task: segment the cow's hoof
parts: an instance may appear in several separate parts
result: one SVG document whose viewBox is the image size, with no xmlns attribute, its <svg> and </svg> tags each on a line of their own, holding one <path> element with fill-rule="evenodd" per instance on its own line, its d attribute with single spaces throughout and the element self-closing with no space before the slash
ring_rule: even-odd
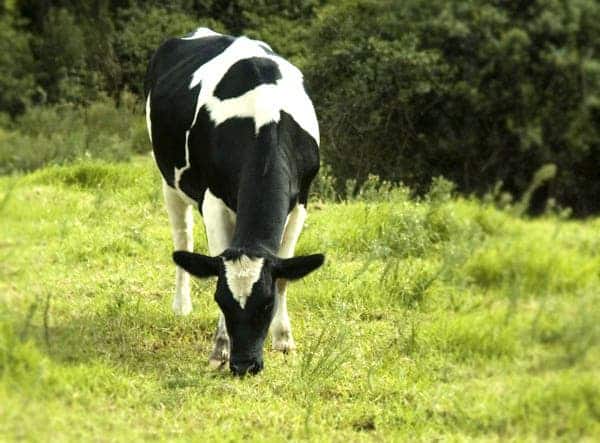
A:
<svg viewBox="0 0 600 443">
<path fill-rule="evenodd" d="M 289 353 L 295 350 L 296 346 L 293 338 L 290 331 L 280 333 L 276 335 L 278 336 L 273 338 L 273 344 L 272 346 L 274 350 L 279 351 L 285 353 Z"/>
<path fill-rule="evenodd" d="M 209 369 L 215 371 L 221 370 L 225 368 L 227 366 L 228 360 L 223 360 L 210 358 L 208 363 Z"/>
<path fill-rule="evenodd" d="M 218 370 L 222 369 L 226 366 L 229 361 L 229 339 L 221 337 L 215 340 L 214 348 L 209 357 L 209 368 L 213 370 Z"/>
<path fill-rule="evenodd" d="M 180 316 L 185 316 L 189 315 L 192 311 L 192 305 L 190 300 L 186 301 L 175 298 L 172 305 L 172 309 L 175 315 Z"/>
</svg>

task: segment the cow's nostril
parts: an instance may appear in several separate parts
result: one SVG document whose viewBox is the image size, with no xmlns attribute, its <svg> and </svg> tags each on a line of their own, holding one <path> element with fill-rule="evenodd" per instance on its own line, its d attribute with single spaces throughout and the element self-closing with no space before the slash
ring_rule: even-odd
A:
<svg viewBox="0 0 600 443">
<path fill-rule="evenodd" d="M 260 362 L 254 362 L 248 369 L 248 371 L 252 374 L 256 374 L 262 370 L 263 368 L 263 364 Z"/>
<path fill-rule="evenodd" d="M 248 370 L 248 366 L 243 364 L 232 364 L 231 363 L 230 368 L 233 373 L 238 376 L 244 376 Z"/>
<path fill-rule="evenodd" d="M 241 362 L 234 363 L 230 363 L 230 368 L 233 373 L 238 376 L 243 376 L 249 373 L 255 375 L 263 369 L 263 363 L 255 361 L 251 361 L 247 362 L 239 363 Z"/>
<path fill-rule="evenodd" d="M 230 367 L 231 371 L 236 375 L 244 375 L 245 372 L 240 365 L 235 364 L 231 364 Z"/>
</svg>

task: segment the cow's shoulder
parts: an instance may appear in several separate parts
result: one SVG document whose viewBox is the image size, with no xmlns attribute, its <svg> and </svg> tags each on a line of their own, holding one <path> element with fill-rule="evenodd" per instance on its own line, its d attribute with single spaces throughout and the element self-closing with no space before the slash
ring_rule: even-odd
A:
<svg viewBox="0 0 600 443">
<path fill-rule="evenodd" d="M 184 84 L 188 85 L 191 77 L 197 69 L 220 55 L 235 41 L 234 37 L 214 33 L 194 38 L 188 37 L 170 38 L 163 42 L 155 52 L 151 60 L 147 76 L 146 91 L 160 87 L 164 89 L 171 89 L 173 85 Z"/>
</svg>

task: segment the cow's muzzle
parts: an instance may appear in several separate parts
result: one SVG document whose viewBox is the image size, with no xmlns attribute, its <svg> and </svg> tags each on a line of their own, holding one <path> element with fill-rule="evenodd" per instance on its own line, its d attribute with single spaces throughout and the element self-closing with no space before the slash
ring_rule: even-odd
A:
<svg viewBox="0 0 600 443">
<path fill-rule="evenodd" d="M 230 368 L 233 374 L 237 376 L 243 376 L 248 373 L 254 375 L 261 371 L 264 366 L 262 360 L 258 360 L 254 359 L 250 360 L 233 360 L 233 358 L 230 362 Z"/>
</svg>

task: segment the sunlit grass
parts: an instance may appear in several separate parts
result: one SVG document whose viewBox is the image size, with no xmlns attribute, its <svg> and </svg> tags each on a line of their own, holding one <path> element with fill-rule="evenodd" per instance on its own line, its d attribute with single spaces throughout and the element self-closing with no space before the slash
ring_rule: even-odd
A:
<svg viewBox="0 0 600 443">
<path fill-rule="evenodd" d="M 211 373 L 206 364 L 217 316 L 213 281 L 194 281 L 193 315 L 176 319 L 169 309 L 174 284 L 170 233 L 161 198 L 159 177 L 149 158 L 138 158 L 132 163 L 115 164 L 92 162 L 43 169 L 22 177 L 0 178 L 0 437 L 10 440 L 229 440 L 278 441 L 306 439 L 324 441 L 467 439 L 598 439 L 600 429 L 600 220 L 567 221 L 551 216 L 529 221 L 472 200 L 450 198 L 444 183 L 439 181 L 426 199 L 413 200 L 406 189 L 366 191 L 354 202 L 309 204 L 309 219 L 297 249 L 299 253 L 325 252 L 328 260 L 322 269 L 290 287 L 288 303 L 298 349 L 292 356 L 266 350 L 265 371 L 256 377 L 232 378 L 227 372 Z M 200 222 L 195 237 L 198 250 L 207 250 Z"/>
</svg>

